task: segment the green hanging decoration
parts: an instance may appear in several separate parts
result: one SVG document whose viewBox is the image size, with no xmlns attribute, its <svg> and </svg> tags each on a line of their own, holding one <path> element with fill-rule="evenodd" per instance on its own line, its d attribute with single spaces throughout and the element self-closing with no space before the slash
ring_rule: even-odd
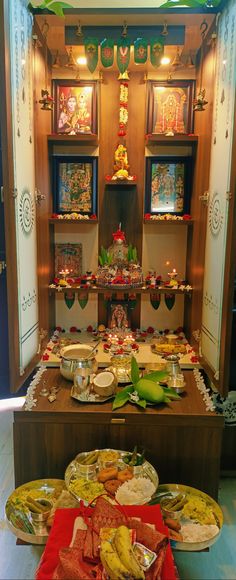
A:
<svg viewBox="0 0 236 580">
<path fill-rule="evenodd" d="M 169 310 L 171 310 L 173 307 L 175 303 L 175 294 L 165 294 L 165 302 L 168 309 Z"/>
<path fill-rule="evenodd" d="M 130 294 L 128 297 L 128 305 L 130 310 L 133 310 L 135 307 L 137 303 L 137 301 L 136 294 Z"/>
<path fill-rule="evenodd" d="M 151 64 L 155 67 L 159 67 L 161 63 L 161 59 L 164 53 L 164 46 L 162 42 L 159 38 L 151 38 L 150 43 L 150 56 Z"/>
<path fill-rule="evenodd" d="M 74 303 L 75 299 L 75 293 L 71 291 L 66 291 L 64 295 L 64 299 L 67 307 L 69 308 L 67 309 L 71 309 Z"/>
<path fill-rule="evenodd" d="M 78 296 L 78 301 L 81 308 L 82 309 L 84 309 L 86 306 L 88 302 L 88 293 L 79 293 Z"/>
<path fill-rule="evenodd" d="M 113 39 L 106 39 L 106 38 L 101 42 L 100 47 L 100 57 L 103 67 L 107 68 L 112 66 L 114 61 L 114 43 Z"/>
<path fill-rule="evenodd" d="M 87 60 L 87 65 L 90 72 L 93 73 L 95 70 L 97 66 L 98 62 L 98 39 L 94 37 L 87 37 L 84 42 L 85 48 L 85 53 Z"/>
<path fill-rule="evenodd" d="M 121 74 L 122 74 L 127 70 L 130 60 L 130 40 L 126 38 L 122 38 L 118 40 L 117 45 L 117 62 L 118 68 Z"/>
<path fill-rule="evenodd" d="M 147 60 L 148 46 L 147 40 L 142 38 L 137 38 L 134 42 L 134 62 L 137 64 L 145 64 Z"/>
<path fill-rule="evenodd" d="M 151 294 L 150 295 L 150 302 L 153 308 L 156 310 L 159 308 L 161 300 L 161 294 L 159 293 L 153 293 Z"/>
</svg>

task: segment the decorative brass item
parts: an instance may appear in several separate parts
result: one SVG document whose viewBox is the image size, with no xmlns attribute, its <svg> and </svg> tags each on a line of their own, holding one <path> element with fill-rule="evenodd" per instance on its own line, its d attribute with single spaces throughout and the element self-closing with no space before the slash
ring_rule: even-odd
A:
<svg viewBox="0 0 236 580">
<path fill-rule="evenodd" d="M 167 21 L 164 21 L 163 28 L 160 34 L 163 36 L 167 36 L 169 34 L 167 25 Z"/>
<path fill-rule="evenodd" d="M 200 86 L 196 99 L 194 99 L 193 104 L 193 108 L 194 112 L 201 112 L 205 110 L 205 105 L 209 104 L 207 103 L 209 102 L 205 99 L 205 95 L 206 91 L 202 86 L 203 60 L 204 56 L 204 41 L 207 29 L 208 29 L 208 25 L 206 21 L 205 20 L 201 23 L 200 27 L 202 39 L 201 47 L 200 64 Z"/>
<path fill-rule="evenodd" d="M 83 33 L 80 19 L 77 26 L 77 29 L 75 35 L 80 38 L 83 37 Z"/>
<path fill-rule="evenodd" d="M 192 56 L 191 52 L 189 52 L 189 55 L 188 53 L 185 65 L 185 68 L 190 69 L 194 68 L 195 66 Z"/>
<path fill-rule="evenodd" d="M 121 35 L 122 37 L 126 38 L 128 33 L 128 28 L 127 23 L 128 22 L 124 21 L 123 28 Z"/>
<path fill-rule="evenodd" d="M 71 45 L 70 47 L 68 56 L 68 60 L 66 64 L 65 63 L 65 67 L 72 69 L 72 70 L 76 68 L 76 67 L 73 55 L 73 50 Z"/>
<path fill-rule="evenodd" d="M 59 51 L 57 50 L 54 61 L 52 65 L 52 68 L 60 68 L 61 66 L 60 58 L 59 55 Z"/>
<path fill-rule="evenodd" d="M 180 52 L 180 48 L 178 45 L 176 52 L 176 54 L 173 61 L 172 60 L 171 67 L 174 69 L 179 69 L 184 67 L 184 64 L 181 59 Z"/>
</svg>

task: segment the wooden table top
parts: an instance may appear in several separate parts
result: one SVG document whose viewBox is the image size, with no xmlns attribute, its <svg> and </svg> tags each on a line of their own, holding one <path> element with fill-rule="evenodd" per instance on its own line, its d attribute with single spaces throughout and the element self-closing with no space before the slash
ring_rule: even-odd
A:
<svg viewBox="0 0 236 580">
<path fill-rule="evenodd" d="M 145 411 L 136 405 L 128 403 L 122 408 L 112 411 L 112 401 L 102 403 L 81 403 L 70 396 L 72 383 L 64 379 L 61 375 L 59 369 L 53 368 L 49 368 L 42 376 L 41 380 L 36 389 L 34 396 L 37 401 L 36 406 L 30 411 L 25 411 L 24 408 L 14 411 L 14 417 L 15 421 L 38 421 L 42 420 L 52 422 L 74 421 L 91 422 L 112 422 L 117 423 L 126 421 L 130 423 L 166 423 L 173 422 L 173 418 L 178 422 L 191 425 L 196 423 L 206 425 L 223 426 L 224 420 L 222 416 L 214 412 L 207 411 L 201 393 L 197 390 L 195 379 L 192 371 L 185 371 L 186 389 L 180 400 L 169 402 L 171 403 L 151 407 L 147 407 Z M 39 395 L 43 382 L 45 382 L 48 388 L 55 386 L 60 387 L 56 400 L 50 404 L 47 398 Z"/>
</svg>

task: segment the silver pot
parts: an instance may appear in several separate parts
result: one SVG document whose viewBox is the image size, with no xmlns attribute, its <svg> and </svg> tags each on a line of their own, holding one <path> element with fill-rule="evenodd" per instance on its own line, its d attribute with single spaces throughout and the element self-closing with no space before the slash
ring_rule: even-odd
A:
<svg viewBox="0 0 236 580">
<path fill-rule="evenodd" d="M 175 354 L 166 356 L 166 369 L 168 373 L 172 376 L 181 374 L 181 369 L 179 363 L 179 359 L 178 355 L 173 355 Z"/>
<path fill-rule="evenodd" d="M 60 371 L 63 377 L 69 380 L 74 381 L 75 370 L 77 377 L 77 382 L 83 384 L 83 390 L 89 385 L 90 381 L 90 376 L 97 370 L 98 366 L 95 356 L 94 348 L 87 345 L 80 344 L 78 345 L 73 345 L 65 347 L 61 350 L 61 358 Z"/>
</svg>

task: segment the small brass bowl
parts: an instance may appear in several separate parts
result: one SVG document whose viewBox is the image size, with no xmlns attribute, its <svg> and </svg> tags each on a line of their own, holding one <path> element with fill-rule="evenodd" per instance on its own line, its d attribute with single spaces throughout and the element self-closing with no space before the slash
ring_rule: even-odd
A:
<svg viewBox="0 0 236 580">
<path fill-rule="evenodd" d="M 47 507 L 48 509 L 39 513 L 34 512 L 30 510 L 31 518 L 33 523 L 37 524 L 41 524 L 42 522 L 46 522 L 50 514 L 53 505 L 52 501 L 49 500 L 45 498 L 38 498 L 35 501 L 43 506 Z"/>
<path fill-rule="evenodd" d="M 172 498 L 163 498 L 160 502 L 161 511 L 164 518 L 169 518 L 178 520 L 181 516 L 183 511 L 183 506 L 178 510 L 170 510 L 172 509 L 164 506 L 168 506 L 168 501 L 169 503 Z"/>
</svg>

